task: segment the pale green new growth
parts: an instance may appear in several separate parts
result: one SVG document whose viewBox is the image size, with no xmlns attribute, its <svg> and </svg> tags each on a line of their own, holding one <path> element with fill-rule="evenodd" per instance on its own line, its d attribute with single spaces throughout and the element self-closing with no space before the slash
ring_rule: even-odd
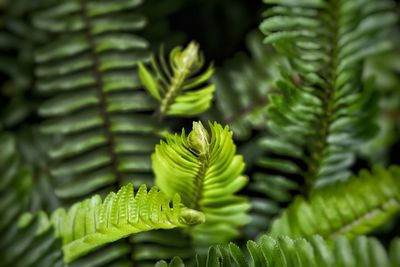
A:
<svg viewBox="0 0 400 267">
<path fill-rule="evenodd" d="M 156 185 L 169 196 L 179 193 L 185 206 L 199 210 L 204 213 L 206 220 L 205 224 L 194 227 L 191 232 L 196 245 L 219 243 L 227 242 L 238 235 L 237 227 L 246 224 L 249 220 L 245 212 L 250 208 L 247 199 L 234 195 L 246 185 L 247 178 L 241 175 L 245 167 L 242 156 L 235 155 L 236 148 L 232 140 L 232 132 L 216 123 L 210 125 L 211 133 L 210 135 L 200 122 L 194 122 L 192 132 L 187 137 L 184 130 L 181 135 L 168 134 L 165 141 L 156 146 L 156 152 L 152 155 L 153 167 L 156 177 Z"/>
<path fill-rule="evenodd" d="M 317 234 L 327 238 L 333 238 L 342 235 L 352 238 L 360 235 L 369 233 L 389 220 L 392 216 L 400 211 L 400 167 L 391 167 L 388 171 L 382 168 L 376 167 L 372 173 L 365 171 L 361 171 L 358 177 L 354 176 L 345 181 L 337 182 L 329 186 L 314 189 L 311 193 L 309 201 L 299 196 L 294 202 L 274 223 L 272 227 L 271 234 L 275 236 L 287 235 L 293 237 L 302 237 Z"/>
<path fill-rule="evenodd" d="M 203 54 L 201 52 L 197 43 L 191 42 L 183 51 L 181 47 L 174 48 L 169 55 L 169 65 L 166 64 L 162 50 L 160 50 L 159 60 L 161 67 L 158 64 L 153 54 L 151 62 L 154 74 L 147 70 L 143 63 L 139 64 L 139 76 L 142 83 L 151 95 L 161 103 L 158 112 L 159 119 L 165 116 L 174 115 L 184 116 L 200 114 L 210 107 L 215 87 L 213 84 L 204 86 L 203 83 L 210 79 L 214 72 L 212 65 L 208 67 L 204 73 L 199 74 L 205 63 Z"/>
<path fill-rule="evenodd" d="M 145 185 L 142 185 L 134 195 L 133 184 L 128 184 L 120 189 L 116 194 L 112 192 L 102 201 L 101 197 L 96 195 L 89 199 L 75 204 L 67 211 L 61 208 L 55 211 L 51 217 L 51 223 L 55 229 L 56 235 L 62 238 L 64 243 L 63 247 L 65 262 L 70 262 L 93 249 L 104 244 L 118 240 L 132 234 L 157 229 L 170 229 L 198 224 L 204 222 L 204 215 L 200 212 L 186 208 L 181 204 L 179 195 L 174 195 L 171 204 L 171 199 L 167 197 L 155 187 L 148 191 Z"/>
</svg>

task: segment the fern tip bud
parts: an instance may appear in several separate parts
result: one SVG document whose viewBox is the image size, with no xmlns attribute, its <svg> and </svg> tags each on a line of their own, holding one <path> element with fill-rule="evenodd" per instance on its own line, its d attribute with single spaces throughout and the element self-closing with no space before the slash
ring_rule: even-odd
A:
<svg viewBox="0 0 400 267">
<path fill-rule="evenodd" d="M 209 145 L 209 135 L 207 131 L 204 127 L 201 122 L 193 122 L 193 127 L 191 132 L 188 137 L 189 143 L 193 149 L 194 148 L 200 155 L 204 155 L 208 153 Z"/>
</svg>

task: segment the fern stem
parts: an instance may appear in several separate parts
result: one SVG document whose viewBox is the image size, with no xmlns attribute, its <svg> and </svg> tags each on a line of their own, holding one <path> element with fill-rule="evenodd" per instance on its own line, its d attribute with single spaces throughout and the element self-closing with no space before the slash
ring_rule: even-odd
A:
<svg viewBox="0 0 400 267">
<path fill-rule="evenodd" d="M 328 72 L 325 78 L 328 87 L 323 88 L 325 93 L 322 99 L 323 105 L 325 108 L 318 127 L 318 134 L 316 140 L 310 148 L 310 159 L 305 177 L 305 183 L 306 196 L 314 183 L 317 180 L 323 154 L 328 144 L 327 140 L 329 133 L 329 129 L 332 119 L 334 96 L 335 94 L 334 89 L 334 85 L 336 77 L 336 70 L 337 64 L 336 60 L 338 51 L 337 50 L 339 23 L 338 5 L 337 0 L 333 0 L 330 7 L 332 11 L 330 15 L 330 20 L 332 23 L 330 26 L 332 35 L 331 36 L 329 42 L 332 46 L 330 49 L 330 60 L 327 68 Z"/>
<path fill-rule="evenodd" d="M 92 73 L 95 79 L 97 96 L 100 102 L 99 109 L 100 107 L 100 113 L 103 120 L 103 131 L 105 136 L 107 140 L 108 147 L 107 148 L 111 161 L 111 166 L 113 174 L 117 180 L 115 187 L 116 191 L 120 187 L 121 183 L 121 176 L 118 170 L 118 160 L 116 156 L 115 149 L 115 141 L 111 129 L 111 121 L 107 110 L 108 106 L 105 94 L 103 89 L 104 87 L 103 79 L 101 71 L 99 69 L 100 64 L 99 59 L 96 52 L 96 43 L 92 31 L 92 25 L 90 17 L 88 16 L 87 5 L 86 0 L 80 0 L 81 10 L 81 14 L 85 23 L 86 37 L 88 41 L 90 48 L 90 55 L 93 62 Z"/>
<path fill-rule="evenodd" d="M 349 232 L 353 229 L 357 229 L 357 225 L 358 226 L 362 225 L 367 223 L 366 222 L 374 221 L 374 218 L 379 218 L 383 212 L 384 213 L 388 211 L 386 210 L 394 210 L 398 205 L 400 198 L 399 198 L 394 197 L 390 198 L 385 202 L 378 206 L 374 209 L 368 211 L 362 214 L 355 220 L 350 222 L 335 230 L 330 234 L 329 238 L 333 239 L 334 238 L 339 236 L 344 235 Z"/>
<path fill-rule="evenodd" d="M 177 69 L 174 73 L 174 75 L 171 80 L 171 86 L 161 103 L 161 104 L 158 117 L 160 121 L 164 118 L 167 113 L 169 109 L 171 104 L 173 103 L 181 88 L 189 72 L 189 70 L 191 66 L 186 66 L 186 65 L 181 68 Z"/>
<path fill-rule="evenodd" d="M 196 210 L 200 210 L 200 200 L 202 199 L 203 185 L 206 172 L 208 167 L 209 161 L 209 155 L 207 154 L 202 154 L 198 156 L 201 163 L 201 164 L 200 168 L 194 179 L 195 187 L 197 189 L 194 193 L 194 198 L 193 203 L 191 208 Z"/>
<path fill-rule="evenodd" d="M 106 96 L 104 92 L 104 86 L 103 77 L 101 72 L 99 68 L 100 62 L 96 52 L 96 44 L 94 36 L 92 30 L 92 24 L 91 19 L 88 14 L 87 5 L 86 0 L 80 0 L 81 12 L 82 17 L 85 25 L 86 37 L 88 41 L 90 48 L 90 56 L 92 60 L 93 64 L 92 68 L 92 72 L 95 79 L 97 96 L 100 102 L 100 113 L 103 120 L 103 131 L 105 136 L 107 140 L 107 150 L 111 160 L 111 169 L 113 174 L 116 179 L 114 186 L 116 191 L 122 186 L 122 178 L 118 170 L 119 163 L 115 151 L 115 141 L 111 129 L 111 120 L 107 110 L 108 106 Z M 132 243 L 128 239 L 124 239 L 125 242 L 129 249 L 131 255 L 134 255 L 134 247 Z M 134 267 L 135 265 L 132 257 L 130 258 L 131 266 Z"/>
</svg>

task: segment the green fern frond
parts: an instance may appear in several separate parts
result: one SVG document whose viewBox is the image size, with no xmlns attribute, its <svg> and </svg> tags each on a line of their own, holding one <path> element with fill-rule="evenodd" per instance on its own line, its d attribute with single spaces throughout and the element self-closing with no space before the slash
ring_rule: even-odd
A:
<svg viewBox="0 0 400 267">
<path fill-rule="evenodd" d="M 369 139 L 376 133 L 377 129 L 373 119 L 377 113 L 376 96 L 371 81 L 364 82 L 362 78 L 364 59 L 391 48 L 392 44 L 386 38 L 384 29 L 389 29 L 396 19 L 392 2 L 384 0 L 360 0 L 356 1 L 336 0 L 323 1 L 317 0 L 288 1 L 284 0 L 266 0 L 267 3 L 279 4 L 265 11 L 266 18 L 259 28 L 267 35 L 265 42 L 272 45 L 289 59 L 291 69 L 282 69 L 283 79 L 276 83 L 277 88 L 281 91 L 281 95 L 271 97 L 268 112 L 268 128 L 276 137 L 264 140 L 261 145 L 270 154 L 259 160 L 259 164 L 266 169 L 280 172 L 286 176 L 294 176 L 308 188 L 337 180 L 346 178 L 350 176 L 349 168 L 354 161 L 355 153 L 365 141 Z"/>
<path fill-rule="evenodd" d="M 4 133 L 0 133 L 0 145 L 1 149 L 0 158 L 0 174 L 1 172 L 0 189 L 1 196 L 0 207 L 1 216 L 0 225 L 0 231 L 3 231 L 8 226 L 13 224 L 23 212 L 28 209 L 27 203 L 29 200 L 29 194 L 32 187 L 32 174 L 29 169 L 21 164 L 19 155 L 17 151 L 15 140 L 12 135 Z"/>
<path fill-rule="evenodd" d="M 18 267 L 27 267 L 50 266 L 64 267 L 63 257 L 61 248 L 62 246 L 60 240 L 55 238 L 53 232 L 50 228 L 46 229 L 40 229 L 40 219 L 36 216 L 27 220 L 20 220 L 20 224 L 14 221 L 12 227 L 8 229 L 7 233 L 3 235 L 4 244 L 0 245 L 1 253 L 0 252 L 1 259 L 0 266 L 9 267 L 9 266 Z"/>
<path fill-rule="evenodd" d="M 0 266 L 9 267 L 9 266 L 20 267 L 55 266 L 61 266 L 62 262 L 62 254 L 60 250 L 61 246 L 57 240 L 52 235 L 51 231 L 44 231 L 39 235 L 37 235 L 39 223 L 37 219 L 26 221 L 22 225 L 19 223 L 21 215 L 30 210 L 32 205 L 33 176 L 31 171 L 26 167 L 21 164 L 20 157 L 17 151 L 15 139 L 11 134 L 0 133 L 0 146 L 1 150 L 0 157 L 0 234 L 2 237 L 0 240 Z"/>
<path fill-rule="evenodd" d="M 196 225 L 204 222 L 204 215 L 200 212 L 186 208 L 181 205 L 179 195 L 175 195 L 172 201 L 168 198 L 155 187 L 148 191 L 145 185 L 142 185 L 135 194 L 132 184 L 128 184 L 120 189 L 117 193 L 111 192 L 103 201 L 99 195 L 75 204 L 67 211 L 61 208 L 55 211 L 51 216 L 51 223 L 54 227 L 56 236 L 61 237 L 64 244 L 63 248 L 65 261 L 68 263 L 85 254 L 97 247 L 123 238 L 136 233 L 158 229 L 172 229 L 178 227 L 182 227 Z"/>
<path fill-rule="evenodd" d="M 293 237 L 298 237 L 309 236 L 317 234 L 327 238 L 333 238 L 342 235 L 353 238 L 361 234 L 367 234 L 379 226 L 384 224 L 392 216 L 400 211 L 400 168 L 395 166 L 387 170 L 377 167 L 370 173 L 364 170 L 360 172 L 359 177 L 354 176 L 345 181 L 340 181 L 322 188 L 317 188 L 312 191 L 308 200 L 301 197 L 297 198 L 291 206 L 274 222 L 270 234 L 274 236 L 287 235 Z"/>
<path fill-rule="evenodd" d="M 252 176 L 252 182 L 248 185 L 253 195 L 250 199 L 251 203 L 251 212 L 250 210 L 251 222 L 245 227 L 245 232 L 247 239 L 257 239 L 261 234 L 266 232 L 271 226 L 276 216 L 282 213 L 285 208 L 292 200 L 294 195 L 300 191 L 300 187 L 297 182 L 281 175 L 257 172 Z"/>
<path fill-rule="evenodd" d="M 251 241 L 247 242 L 247 251 L 242 251 L 239 247 L 232 243 L 230 245 L 210 247 L 207 258 L 197 257 L 197 267 L 229 267 L 233 266 L 238 267 L 258 267 L 262 266 L 275 267 L 303 266 L 312 267 L 331 267 L 335 266 L 348 267 L 358 266 L 369 267 L 397 267 L 400 252 L 397 250 L 400 239 L 395 239 L 392 243 L 390 251 L 386 251 L 383 245 L 379 243 L 376 239 L 363 236 L 351 241 L 343 237 L 338 238 L 332 245 L 323 240 L 320 236 L 314 236 L 309 239 L 292 239 L 288 237 L 283 237 L 275 239 L 268 236 L 262 236 L 258 242 Z M 175 258 L 169 264 L 164 261 L 158 262 L 156 267 L 184 267 L 185 265 L 179 258 Z"/>
<path fill-rule="evenodd" d="M 211 131 L 211 137 L 200 122 L 194 122 L 192 131 L 186 136 L 184 129 L 181 135 L 166 134 L 166 142 L 161 141 L 152 157 L 154 170 L 156 177 L 156 185 L 170 197 L 177 193 L 182 197 L 182 202 L 185 206 L 204 212 L 206 223 L 190 229 L 195 244 L 199 246 L 227 242 L 239 234 L 236 228 L 248 222 L 248 217 L 245 213 L 249 208 L 247 201 L 244 197 L 234 195 L 247 184 L 247 178 L 241 175 L 245 166 L 242 157 L 234 154 L 236 149 L 232 139 L 232 134 L 227 127 L 223 127 L 217 123 L 209 124 Z"/>
<path fill-rule="evenodd" d="M 269 102 L 268 96 L 274 89 L 273 83 L 279 76 L 279 66 L 282 62 L 282 56 L 275 52 L 271 46 L 262 45 L 262 36 L 260 32 L 251 31 L 246 38 L 246 46 L 249 51 L 250 57 L 244 52 L 237 53 L 233 58 L 226 61 L 223 66 L 217 69 L 214 80 L 216 85 L 216 103 L 204 117 L 209 120 L 222 122 L 230 127 L 234 135 L 235 140 L 246 140 L 250 138 L 253 130 L 265 131 L 266 126 L 266 114 L 265 109 Z"/>
<path fill-rule="evenodd" d="M 136 71 L 137 63 L 147 59 L 149 55 L 147 50 L 148 42 L 134 33 L 145 27 L 146 19 L 135 11 L 142 0 L 103 1 L 85 0 L 74 0 L 70 1 L 59 1 L 36 15 L 34 21 L 36 26 L 51 33 L 57 33 L 58 38 L 37 50 L 36 61 L 37 90 L 48 97 L 39 109 L 39 113 L 47 119 L 42 125 L 42 132 L 56 136 L 62 136 L 61 141 L 49 151 L 49 155 L 55 161 L 51 170 L 56 188 L 56 194 L 68 204 L 96 193 L 107 193 L 135 179 L 135 187 L 145 183 L 152 185 L 151 163 L 150 155 L 159 139 L 163 126 L 148 113 L 156 108 L 156 104 L 142 88 Z"/>
<path fill-rule="evenodd" d="M 370 76 L 374 75 L 376 79 L 377 89 L 380 93 L 380 116 L 378 121 L 380 128 L 379 134 L 362 147 L 361 152 L 362 156 L 368 158 L 369 161 L 376 164 L 387 165 L 389 164 L 389 153 L 390 147 L 400 140 L 399 130 L 400 122 L 399 118 L 400 110 L 400 90 L 397 89 L 400 84 L 400 76 L 397 74 L 400 73 L 400 65 L 397 63 L 400 62 L 400 32 L 396 32 L 395 38 L 396 48 L 384 54 L 368 59 L 365 65 L 365 76 Z"/>
<path fill-rule="evenodd" d="M 215 87 L 213 84 L 203 86 L 206 81 L 210 79 L 214 72 L 213 65 L 209 66 L 204 73 L 199 74 L 205 64 L 203 55 L 197 43 L 192 42 L 184 49 L 177 47 L 172 50 L 169 56 L 169 64 L 166 63 L 162 49 L 160 49 L 159 62 L 158 65 L 156 57 L 152 54 L 151 64 L 154 74 L 148 71 L 144 64 L 139 64 L 139 76 L 141 81 L 144 86 L 153 97 L 160 102 L 160 106 L 158 110 L 158 115 L 160 119 L 166 116 L 188 116 L 197 115 L 205 111 L 210 107 Z"/>
</svg>

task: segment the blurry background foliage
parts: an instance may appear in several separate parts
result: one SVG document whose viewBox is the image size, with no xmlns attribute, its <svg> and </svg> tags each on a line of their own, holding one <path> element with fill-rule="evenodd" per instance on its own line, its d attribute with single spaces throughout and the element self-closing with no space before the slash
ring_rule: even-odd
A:
<svg viewBox="0 0 400 267">
<path fill-rule="evenodd" d="M 201 118 L 230 125 L 239 154 L 243 155 L 246 162 L 245 175 L 252 177 L 261 170 L 253 163 L 259 156 L 258 141 L 269 134 L 266 130 L 265 108 L 268 104 L 267 95 L 275 90 L 273 83 L 279 75 L 279 65 L 286 63 L 271 47 L 261 44 L 262 36 L 258 29 L 266 5 L 258 0 L 147 0 L 135 11 L 145 16 L 148 23 L 145 28 L 140 30 L 140 35 L 149 41 L 151 51 L 158 51 L 160 45 L 165 45 L 165 51 L 169 51 L 175 46 L 185 44 L 192 40 L 197 41 L 205 55 L 206 61 L 215 63 L 215 74 L 212 81 L 217 85 L 213 106 Z M 34 90 L 37 81 L 34 72 L 34 51 L 55 39 L 59 33 L 47 33 L 33 26 L 32 17 L 37 11 L 60 0 L 0 0 L 0 130 L 13 133 L 19 154 L 18 162 L 27 168 L 33 181 L 33 190 L 28 210 L 39 210 L 52 211 L 60 206 L 59 200 L 55 195 L 53 181 L 50 177 L 49 160 L 46 153 L 53 143 L 57 143 L 61 137 L 52 135 L 51 138 L 38 130 L 38 125 L 45 120 L 38 115 L 38 109 L 44 97 Z M 376 86 L 381 96 L 380 103 L 381 111 L 377 119 L 380 126 L 380 133 L 364 146 L 352 168 L 355 174 L 362 168 L 369 168 L 374 164 L 382 164 L 386 166 L 400 163 L 400 21 L 396 31 L 392 34 L 396 48 L 384 54 L 365 62 L 365 78 L 371 73 L 375 74 Z M 400 228 L 394 229 L 400 218 L 395 218 L 375 233 L 387 245 L 393 235 L 400 236 Z M 288 184 L 273 185 L 275 197 L 283 202 L 288 200 L 287 192 L 296 191 L 296 185 Z M 171 132 L 180 132 L 182 126 L 190 130 L 192 119 L 166 119 L 170 126 Z M 172 253 L 179 253 L 183 258 L 193 252 L 182 252 L 185 246 L 184 239 Z M 245 229 L 244 241 L 254 237 L 255 233 L 250 229 Z M 271 214 L 276 214 L 281 207 L 270 204 Z M 256 194 L 251 189 L 245 188 L 241 194 Z M 396 13 L 400 15 L 400 0 L 396 0 Z M 151 258 L 144 248 L 144 255 L 137 256 L 146 259 Z M 147 242 L 146 235 L 142 235 L 137 242 Z M 124 253 L 121 243 L 121 247 L 118 253 Z M 105 250 L 113 248 L 105 246 Z M 43 238 L 48 238 L 45 232 Z M 171 238 L 176 238 L 174 232 Z"/>
</svg>

